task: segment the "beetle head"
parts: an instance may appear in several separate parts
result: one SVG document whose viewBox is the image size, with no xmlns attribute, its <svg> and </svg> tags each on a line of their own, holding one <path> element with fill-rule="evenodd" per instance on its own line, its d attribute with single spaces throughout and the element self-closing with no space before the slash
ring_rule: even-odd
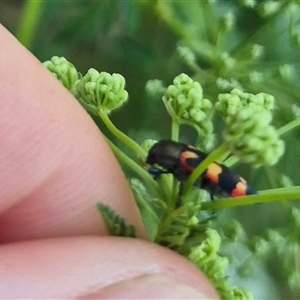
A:
<svg viewBox="0 0 300 300">
<path fill-rule="evenodd" d="M 146 159 L 146 163 L 151 165 L 156 164 L 160 166 L 169 171 L 171 171 L 178 167 L 181 152 L 182 152 L 185 145 L 180 143 L 169 140 L 162 140 L 153 145 L 153 146 L 149 151 L 148 155 Z"/>
</svg>

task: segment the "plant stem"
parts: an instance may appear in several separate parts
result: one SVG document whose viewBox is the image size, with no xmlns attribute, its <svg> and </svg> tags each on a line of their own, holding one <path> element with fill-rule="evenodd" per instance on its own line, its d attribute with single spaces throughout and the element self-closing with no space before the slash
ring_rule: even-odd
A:
<svg viewBox="0 0 300 300">
<path fill-rule="evenodd" d="M 300 118 L 298 118 L 296 119 L 291 121 L 283 126 L 277 130 L 277 132 L 280 136 L 281 135 L 287 132 L 300 125 Z"/>
<path fill-rule="evenodd" d="M 138 144 L 133 140 L 126 135 L 121 131 L 113 124 L 108 116 L 104 111 L 100 109 L 98 113 L 100 117 L 109 130 L 121 141 L 134 151 L 141 159 L 145 159 L 146 155 L 147 155 L 145 151 L 141 148 L 139 144 Z"/>
<path fill-rule="evenodd" d="M 247 205 L 258 203 L 264 203 L 276 201 L 295 200 L 295 199 L 300 200 L 300 186 L 296 186 L 294 187 L 284 188 L 272 189 L 259 192 L 259 194 L 232 198 L 223 199 L 218 201 L 212 202 L 206 202 L 202 204 L 201 209 L 204 210 L 212 210 L 238 206 Z"/>
<path fill-rule="evenodd" d="M 43 8 L 43 7 L 46 3 L 46 1 L 42 0 L 36 1 L 28 0 L 26 1 L 25 2 L 23 12 L 19 26 L 16 32 L 16 36 L 19 41 L 27 48 L 31 48 L 39 23 L 42 14 Z"/>
<path fill-rule="evenodd" d="M 240 159 L 236 156 L 233 155 L 227 159 L 224 161 L 223 160 L 223 164 L 227 166 L 228 167 L 230 167 L 236 164 L 239 160 Z"/>
<path fill-rule="evenodd" d="M 125 154 L 112 142 L 107 138 L 106 139 L 106 140 L 108 144 L 118 159 L 126 165 L 143 179 L 147 184 L 151 185 L 151 187 L 158 195 L 158 187 L 156 183 L 153 179 L 151 175 L 147 172 L 140 166 Z"/>
<path fill-rule="evenodd" d="M 195 182 L 207 168 L 211 163 L 217 160 L 228 151 L 228 146 L 224 143 L 223 143 L 210 154 L 197 166 L 184 185 L 183 194 L 184 195 L 191 189 Z"/>
<path fill-rule="evenodd" d="M 179 139 L 179 124 L 175 121 L 173 119 L 172 123 L 171 134 L 171 138 L 172 140 L 177 142 Z"/>
<path fill-rule="evenodd" d="M 177 142 L 179 139 L 179 131 L 180 127 L 177 121 L 172 120 L 171 134 L 171 138 L 172 140 Z M 172 195 L 171 199 L 175 200 L 177 196 L 177 189 L 178 183 L 177 185 L 177 181 L 173 176 L 172 181 Z M 175 206 L 175 203 L 172 203 L 173 206 L 174 204 L 173 208 Z"/>
<path fill-rule="evenodd" d="M 158 226 L 156 238 L 155 236 L 155 242 L 159 242 L 162 237 L 162 235 L 166 229 L 167 228 L 170 226 L 173 221 L 183 213 L 186 208 L 183 206 L 181 206 L 181 207 L 174 210 L 165 212 L 163 216 L 162 215 L 161 220 Z"/>
<path fill-rule="evenodd" d="M 206 1 L 202 1 L 200 0 L 199 2 L 201 6 L 202 10 L 202 16 L 205 21 L 204 24 L 206 24 L 206 31 L 208 38 L 209 42 L 215 46 L 216 46 L 217 42 L 217 37 L 218 35 L 216 27 L 216 18 L 212 11 L 211 4 Z"/>
</svg>

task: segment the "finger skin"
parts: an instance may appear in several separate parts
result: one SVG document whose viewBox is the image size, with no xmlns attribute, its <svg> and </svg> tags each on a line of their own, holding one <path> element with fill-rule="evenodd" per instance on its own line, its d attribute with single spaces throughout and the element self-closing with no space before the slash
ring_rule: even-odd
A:
<svg viewBox="0 0 300 300">
<path fill-rule="evenodd" d="M 97 295 L 97 299 L 128 299 L 134 295 L 135 284 L 140 288 L 134 299 L 142 299 L 140 295 L 145 295 L 144 299 L 153 299 L 154 295 L 162 299 L 170 299 L 170 295 L 179 299 L 189 298 L 190 290 L 201 291 L 202 299 L 219 299 L 217 294 L 211 286 L 208 280 L 189 262 L 171 250 L 150 243 L 146 241 L 135 239 L 111 237 L 69 237 L 7 244 L 0 248 L 0 294 L 2 298 L 13 299 L 93 299 L 92 295 Z M 169 280 L 173 283 L 166 294 L 159 281 L 168 284 Z M 172 291 L 176 291 L 177 285 L 184 285 L 187 291 L 183 296 L 181 288 L 176 296 Z M 126 287 L 128 282 L 131 284 L 129 291 Z M 154 280 L 158 277 L 158 283 Z M 157 285 L 161 290 L 157 291 Z"/>
<path fill-rule="evenodd" d="M 96 203 L 101 202 L 107 204 L 125 219 L 127 223 L 135 225 L 139 237 L 146 237 L 140 215 L 127 183 L 116 160 L 101 134 L 90 117 L 66 89 L 8 32 L 0 25 L 0 59 L 1 63 L 0 70 L 0 171 L 0 242 L 8 242 L 46 237 L 93 234 L 107 235 L 104 224 L 96 208 Z"/>
</svg>

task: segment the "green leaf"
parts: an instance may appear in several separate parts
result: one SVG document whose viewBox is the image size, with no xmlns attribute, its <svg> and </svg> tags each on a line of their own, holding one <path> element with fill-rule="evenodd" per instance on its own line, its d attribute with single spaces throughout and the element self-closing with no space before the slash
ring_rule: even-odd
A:
<svg viewBox="0 0 300 300">
<path fill-rule="evenodd" d="M 129 182 L 137 204 L 139 209 L 142 216 L 143 221 L 151 241 L 154 241 L 157 233 L 159 222 L 160 222 L 157 209 L 155 211 L 155 205 L 163 205 L 164 203 L 158 199 L 156 200 L 151 198 L 143 184 L 136 178 L 132 178 Z"/>
<path fill-rule="evenodd" d="M 135 237 L 135 229 L 133 225 L 128 225 L 126 224 L 124 219 L 113 211 L 109 206 L 101 203 L 97 203 L 97 207 L 103 218 L 107 229 L 111 236 L 118 236 Z"/>
</svg>

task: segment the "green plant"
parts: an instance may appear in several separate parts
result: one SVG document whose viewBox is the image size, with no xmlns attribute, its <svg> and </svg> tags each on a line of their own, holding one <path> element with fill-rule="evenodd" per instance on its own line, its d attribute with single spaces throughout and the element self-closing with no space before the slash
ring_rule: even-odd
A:
<svg viewBox="0 0 300 300">
<path fill-rule="evenodd" d="M 261 237 L 250 238 L 238 221 L 222 221 L 210 214 L 211 210 L 274 201 L 283 201 L 300 198 L 300 186 L 291 186 L 261 191 L 256 195 L 244 197 L 223 199 L 213 202 L 209 201 L 206 192 L 192 187 L 200 175 L 214 160 L 223 161 L 228 167 L 242 160 L 255 167 L 263 165 L 274 165 L 284 153 L 284 143 L 281 139 L 281 135 L 300 125 L 300 117 L 295 118 L 277 130 L 271 123 L 273 117 L 274 99 L 272 95 L 264 93 L 252 94 L 236 88 L 229 93 L 220 93 L 215 103 L 203 97 L 202 85 L 185 74 L 176 75 L 172 85 L 165 88 L 156 82 L 148 85 L 148 89 L 154 94 L 164 92 L 162 97 L 164 106 L 171 117 L 171 138 L 179 141 L 182 125 L 187 125 L 196 130 L 199 139 L 196 146 L 208 149 L 214 143 L 213 122 L 218 117 L 223 120 L 225 129 L 223 134 L 224 140 L 195 170 L 184 184 L 182 198 L 178 206 L 178 184 L 172 176 L 164 176 L 156 182 L 146 170 L 145 158 L 154 141 L 146 139 L 141 146 L 117 128 L 110 119 L 111 111 L 123 105 L 127 100 L 128 94 L 125 88 L 125 80 L 122 75 L 99 72 L 92 68 L 83 76 L 64 58 L 54 57 L 44 64 L 78 100 L 88 112 L 100 118 L 112 135 L 134 153 L 137 159 L 133 159 L 118 148 L 111 138 L 107 136 L 107 142 L 122 164 L 127 166 L 136 175 L 129 180 L 147 230 L 152 241 L 170 248 L 187 257 L 209 277 L 223 299 L 252 299 L 252 293 L 246 289 L 235 287 L 227 273 L 235 272 L 241 281 L 242 277 L 255 279 L 257 272 L 263 276 L 270 276 L 270 254 L 275 252 L 278 257 L 284 256 L 281 273 L 292 293 L 300 293 L 298 283 L 299 275 L 299 244 L 300 214 L 298 209 L 287 204 L 287 213 L 292 223 L 286 228 L 269 231 L 265 238 Z M 108 207 L 99 204 L 98 207 L 111 233 L 122 235 L 133 235 L 133 230 L 120 216 L 116 216 Z M 236 257 L 229 252 L 234 248 L 248 256 L 237 265 L 230 261 Z"/>
<path fill-rule="evenodd" d="M 107 141 L 129 175 L 131 186 L 151 240 L 172 248 L 191 260 L 208 275 L 224 299 L 251 299 L 250 289 L 256 299 L 288 299 L 300 297 L 299 260 L 299 204 L 288 200 L 300 198 L 298 182 L 299 122 L 299 86 L 300 4 L 298 0 L 258 1 L 254 0 L 222 1 L 179 1 L 156 0 L 137 2 L 131 1 L 58 3 L 54 2 L 44 3 L 34 21 L 43 20 L 42 24 L 21 22 L 18 37 L 40 58 L 48 57 L 55 53 L 62 53 L 83 70 L 93 66 L 98 69 L 115 70 L 125 76 L 130 94 L 129 126 L 124 120 L 127 114 L 122 114 L 122 127 L 128 135 L 120 131 L 114 124 L 119 124 L 117 114 L 113 116 L 114 123 L 108 113 L 127 99 L 122 77 L 92 70 L 81 78 L 75 67 L 63 59 L 53 58 L 47 67 L 78 99 L 87 110 L 103 121 L 103 129 L 108 129 Z M 183 207 L 176 207 L 177 184 L 171 176 L 164 176 L 156 183 L 145 169 L 144 159 L 154 140 L 145 140 L 142 145 L 136 142 L 150 137 L 159 139 L 166 136 L 188 142 L 211 154 L 196 170 L 185 185 Z M 214 202 L 206 201 L 207 195 L 202 191 L 192 187 L 197 177 L 213 160 L 219 160 L 231 168 L 236 168 L 260 192 L 255 196 L 223 199 Z M 112 235 L 132 235 L 132 228 L 107 207 L 99 207 Z M 146 88 L 151 102 L 146 111 L 142 87 L 147 80 Z M 27 16 L 41 6 L 27 2 Z M 161 135 L 140 128 L 144 126 L 152 129 L 159 122 Z M 285 143 L 285 154 L 276 163 L 283 151 L 283 138 Z M 162 103 L 171 117 L 171 121 L 165 112 Z M 170 123 L 170 135 L 165 129 Z M 155 106 L 155 114 L 148 113 Z M 184 71 L 188 75 L 176 76 Z M 159 74 L 160 78 L 149 80 Z M 175 76 L 174 83 L 168 85 Z M 233 285 L 246 288 L 237 289 Z M 141 118 L 132 118 L 138 114 Z"/>
</svg>

